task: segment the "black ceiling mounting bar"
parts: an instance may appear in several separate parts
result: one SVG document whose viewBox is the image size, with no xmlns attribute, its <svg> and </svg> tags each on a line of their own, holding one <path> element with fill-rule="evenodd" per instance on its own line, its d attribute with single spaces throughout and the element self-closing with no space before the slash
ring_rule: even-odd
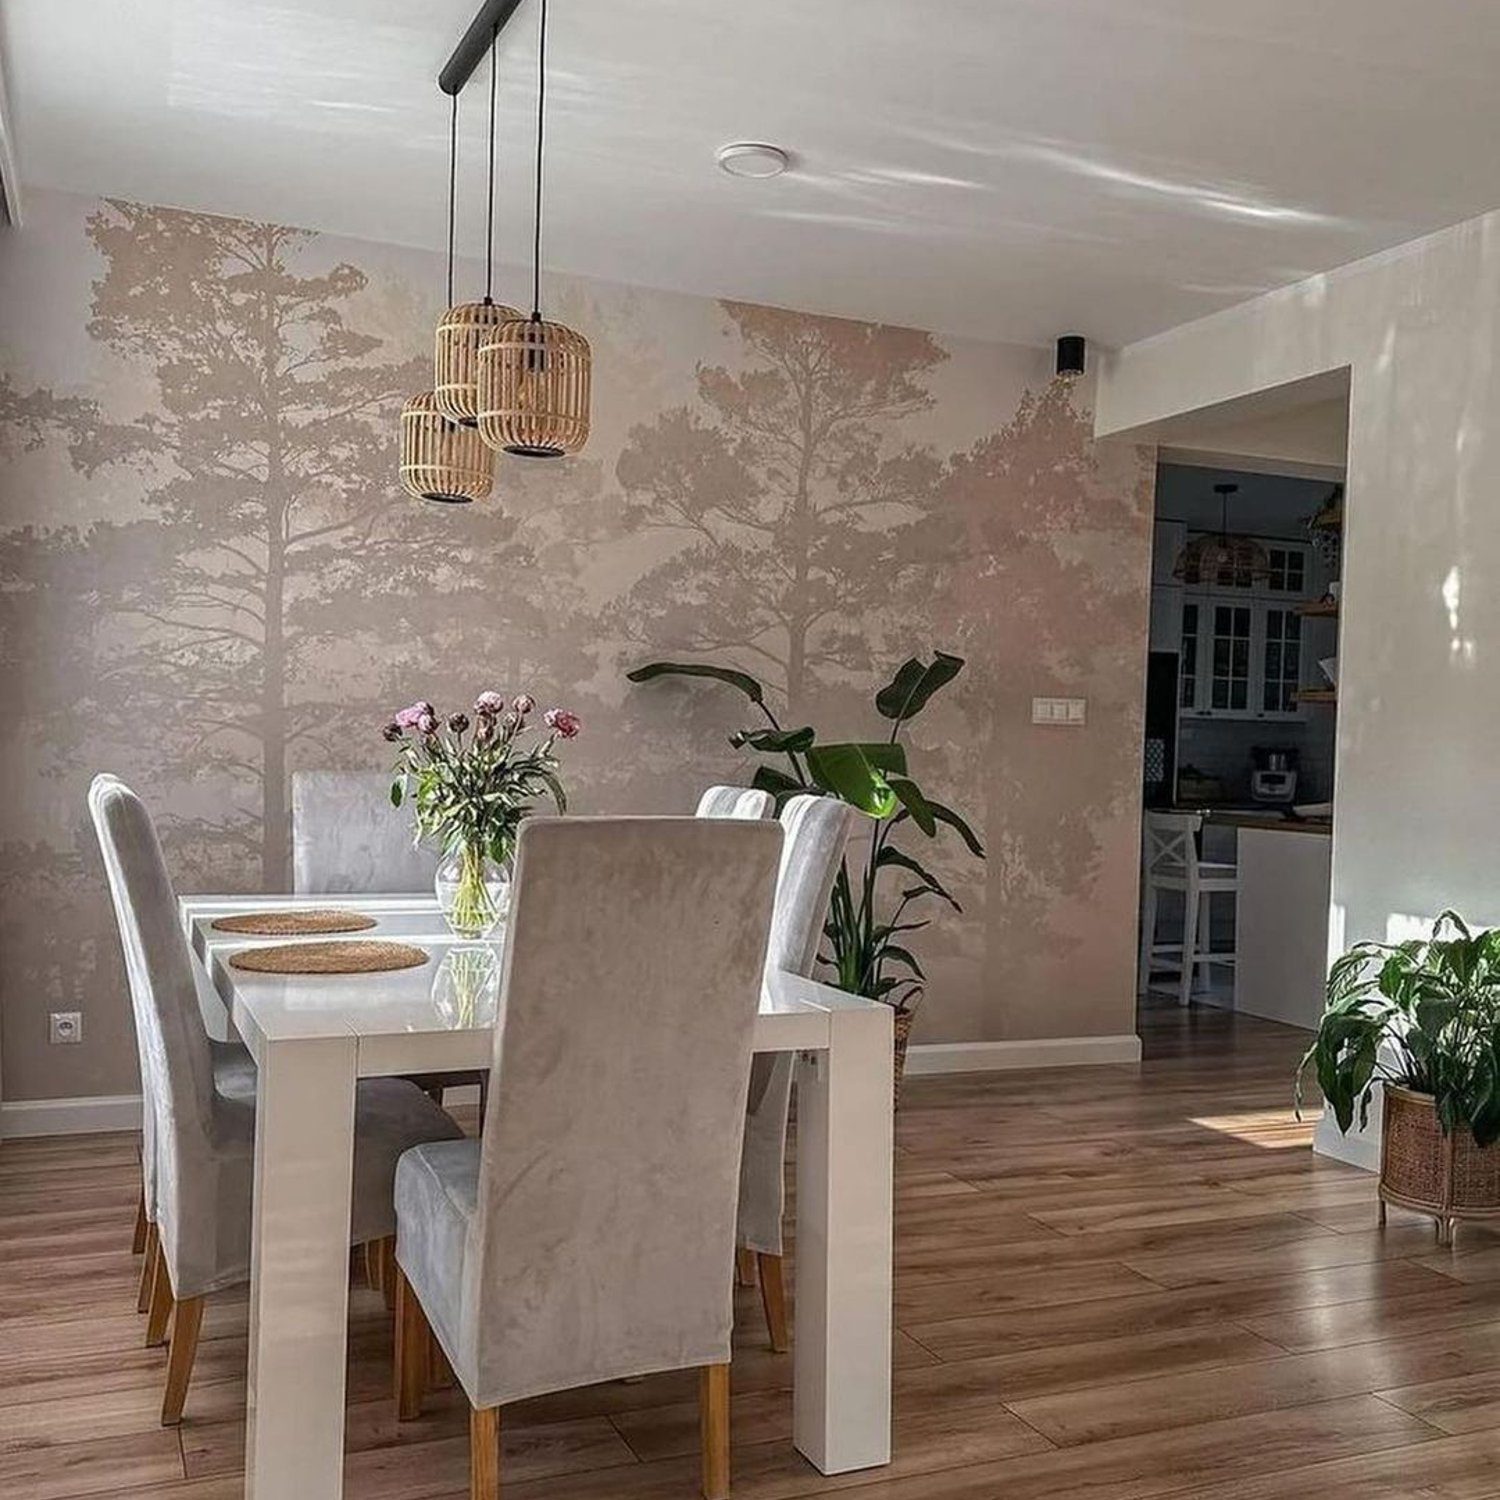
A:
<svg viewBox="0 0 1500 1500">
<path fill-rule="evenodd" d="M 438 86 L 444 93 L 456 96 L 464 88 L 476 67 L 489 51 L 492 38 L 504 28 L 519 5 L 521 0 L 485 0 L 439 75 Z"/>
</svg>

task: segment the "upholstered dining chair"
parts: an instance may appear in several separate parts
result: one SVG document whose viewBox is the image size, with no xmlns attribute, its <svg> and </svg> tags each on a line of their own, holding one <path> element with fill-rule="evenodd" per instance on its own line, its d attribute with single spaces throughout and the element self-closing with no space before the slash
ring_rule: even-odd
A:
<svg viewBox="0 0 1500 1500">
<path fill-rule="evenodd" d="M 138 797 L 118 779 L 100 778 L 90 794 L 124 947 L 139 981 L 131 987 L 134 1018 L 152 1108 L 155 1143 L 155 1202 L 166 1313 L 172 1320 L 167 1380 L 162 1410 L 163 1425 L 179 1422 L 191 1376 L 205 1296 L 249 1278 L 256 1102 L 253 1094 L 228 1095 L 215 1086 L 212 1052 L 201 1022 L 190 955 L 177 914 L 175 895 L 152 821 Z M 393 1183 L 398 1158 L 415 1144 L 460 1138 L 458 1127 L 416 1087 L 398 1080 L 361 1080 L 356 1091 L 351 1244 L 363 1244 L 388 1238 L 394 1230 Z"/>
<path fill-rule="evenodd" d="M 770 794 L 760 789 L 723 785 L 713 785 L 704 790 L 696 809 L 696 817 L 703 818 L 765 819 L 773 816 L 774 800 Z"/>
<path fill-rule="evenodd" d="M 156 1206 L 156 1139 L 152 1076 L 143 1032 L 136 1026 L 138 1070 L 142 1093 L 141 1189 L 132 1241 L 132 1253 L 144 1256 L 136 1309 L 148 1317 L 146 1341 L 149 1346 L 165 1342 L 165 1323 L 159 1286 L 164 1289 L 165 1275 L 161 1265 Z M 122 785 L 116 778 L 103 773 L 95 777 L 89 791 L 89 809 L 104 860 L 107 881 L 120 935 L 133 1014 L 145 1003 L 141 987 L 145 983 L 140 956 L 126 936 L 126 927 L 119 919 L 123 897 L 105 840 L 102 798 L 108 787 Z M 231 1097 L 253 1097 L 256 1083 L 254 1062 L 241 1042 L 208 1038 L 215 1090 Z M 206 975 L 194 968 L 195 984 L 207 984 Z M 153 1291 L 156 1295 L 156 1309 L 153 1313 Z M 200 1021 L 205 1010 L 200 1002 Z"/>
<path fill-rule="evenodd" d="M 784 1265 L 785 1157 L 794 1060 L 790 1052 L 756 1056 L 750 1086 L 741 1169 L 737 1240 L 738 1264 L 742 1280 L 749 1280 L 750 1260 L 758 1277 L 771 1347 L 779 1353 L 788 1347 Z M 856 812 L 851 806 L 832 798 L 798 794 L 784 805 L 779 818 L 785 832 L 766 967 L 805 976 L 813 973 L 831 894 Z"/>
<path fill-rule="evenodd" d="M 496 1087 L 481 1139 L 422 1146 L 404 1156 L 397 1170 L 397 1399 L 401 1418 L 419 1416 L 433 1336 L 471 1403 L 471 1495 L 478 1500 L 499 1495 L 499 1408 L 529 1396 L 666 1370 L 700 1368 L 704 1495 L 719 1500 L 728 1493 L 728 1397 L 737 1176 L 753 1042 L 782 833 L 773 821 L 682 818 L 536 818 L 520 834 L 493 1063 Z"/>
<path fill-rule="evenodd" d="M 392 806 L 390 799 L 390 772 L 305 770 L 292 773 L 293 889 L 298 893 L 424 894 L 432 892 L 438 859 L 432 850 L 414 845 L 410 813 Z"/>
<path fill-rule="evenodd" d="M 297 894 L 431 894 L 438 860 L 432 850 L 414 846 L 410 814 L 391 806 L 389 772 L 304 770 L 292 774 L 293 883 Z M 481 1117 L 487 1104 L 488 1074 L 485 1070 L 462 1070 L 454 1072 L 412 1075 L 408 1078 L 441 1105 L 447 1088 L 477 1087 Z"/>
</svg>

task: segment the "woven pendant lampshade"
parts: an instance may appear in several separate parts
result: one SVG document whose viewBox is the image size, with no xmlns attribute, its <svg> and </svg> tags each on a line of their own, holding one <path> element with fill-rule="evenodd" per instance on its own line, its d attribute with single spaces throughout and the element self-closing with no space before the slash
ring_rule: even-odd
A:
<svg viewBox="0 0 1500 1500">
<path fill-rule="evenodd" d="M 522 317 L 517 310 L 486 298 L 482 301 L 450 306 L 437 327 L 435 337 L 434 392 L 438 410 L 450 420 L 473 428 L 477 421 L 479 353 L 482 347 L 493 339 L 502 323 Z"/>
<path fill-rule="evenodd" d="M 529 318 L 516 317 L 501 325 L 491 341 L 479 351 L 479 434 L 488 446 L 522 457 L 556 457 L 581 450 L 590 431 L 591 351 L 587 340 L 571 328 L 533 316 Z"/>
<path fill-rule="evenodd" d="M 1190 584 L 1223 584 L 1235 586 L 1246 586 L 1269 578 L 1271 571 L 1269 551 L 1256 537 L 1229 532 L 1227 516 L 1229 499 L 1238 492 L 1238 484 L 1216 483 L 1213 488 L 1220 501 L 1221 527 L 1217 534 L 1201 534 L 1189 541 L 1178 555 L 1173 568 L 1174 577 Z"/>
<path fill-rule="evenodd" d="M 475 429 L 450 420 L 439 410 L 434 393 L 426 392 L 406 401 L 401 416 L 400 478 L 404 488 L 416 498 L 447 503 L 466 503 L 484 499 L 490 494 L 493 480 L 493 457 Z"/>
</svg>

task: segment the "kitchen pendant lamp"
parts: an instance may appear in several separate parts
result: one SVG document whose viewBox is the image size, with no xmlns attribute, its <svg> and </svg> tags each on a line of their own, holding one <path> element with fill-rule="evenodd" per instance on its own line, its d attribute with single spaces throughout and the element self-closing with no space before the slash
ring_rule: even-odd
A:
<svg viewBox="0 0 1500 1500">
<path fill-rule="evenodd" d="M 518 456 L 548 458 L 579 451 L 590 434 L 591 352 L 586 338 L 563 324 L 543 320 L 540 310 L 540 273 L 542 221 L 543 141 L 546 71 L 547 0 L 540 0 L 539 63 L 536 142 L 532 312 L 528 318 L 517 314 L 502 323 L 479 353 L 478 431 L 489 446 Z"/>
<path fill-rule="evenodd" d="M 434 389 L 438 410 L 451 421 L 471 427 L 477 424 L 479 352 L 503 323 L 521 317 L 519 310 L 496 302 L 492 299 L 496 128 L 496 33 L 492 33 L 490 47 L 490 89 L 488 143 L 488 193 L 485 291 L 482 301 L 453 305 L 453 275 L 455 246 L 456 169 L 458 92 L 453 94 L 450 160 L 447 309 L 435 332 Z"/>
<path fill-rule="evenodd" d="M 1220 497 L 1221 528 L 1219 533 L 1197 535 L 1182 548 L 1173 567 L 1173 577 L 1190 584 L 1245 586 L 1266 580 L 1271 574 L 1270 556 L 1265 546 L 1253 536 L 1230 534 L 1227 523 L 1228 498 L 1238 492 L 1239 485 L 1227 482 L 1214 484 L 1214 492 Z"/>
<path fill-rule="evenodd" d="M 439 410 L 435 393 L 428 391 L 407 400 L 401 414 L 400 478 L 404 488 L 416 498 L 437 502 L 466 503 L 485 499 L 491 493 L 493 478 L 493 455 L 481 440 L 476 429 L 452 421 Z"/>
</svg>

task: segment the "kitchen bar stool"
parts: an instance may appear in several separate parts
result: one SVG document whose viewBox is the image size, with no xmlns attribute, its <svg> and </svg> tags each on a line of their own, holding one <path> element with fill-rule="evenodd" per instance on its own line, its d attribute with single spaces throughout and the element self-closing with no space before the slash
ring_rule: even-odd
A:
<svg viewBox="0 0 1500 1500">
<path fill-rule="evenodd" d="M 1184 1007 L 1190 1003 L 1195 968 L 1200 969 L 1206 984 L 1212 963 L 1234 968 L 1237 950 L 1212 952 L 1209 920 L 1213 895 L 1237 896 L 1238 880 L 1236 865 L 1202 861 L 1198 853 L 1198 837 L 1204 820 L 1200 814 L 1146 812 L 1144 816 L 1143 909 L 1138 981 L 1138 992 L 1145 993 L 1159 957 L 1176 955 L 1180 986 L 1178 999 Z M 1155 941 L 1161 891 L 1181 892 L 1184 902 L 1182 943 L 1166 944 Z"/>
</svg>

